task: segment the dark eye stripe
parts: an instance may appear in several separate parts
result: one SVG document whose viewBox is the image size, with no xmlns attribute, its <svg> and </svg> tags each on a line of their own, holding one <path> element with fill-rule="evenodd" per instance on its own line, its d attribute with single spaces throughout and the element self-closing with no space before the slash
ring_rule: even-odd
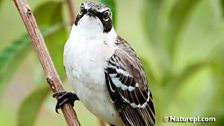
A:
<svg viewBox="0 0 224 126">
<path fill-rule="evenodd" d="M 102 12 L 96 12 L 95 15 L 99 18 L 103 25 L 104 29 L 104 31 L 102 31 L 106 33 L 109 32 L 112 28 L 112 19 L 110 17 L 111 17 L 111 13 L 109 9 L 106 10 Z M 86 14 L 87 11 L 86 8 L 82 14 L 78 14 L 75 21 L 75 22 L 76 27 L 78 23 L 81 18 Z M 108 11 L 110 16 L 109 19 L 108 20 L 104 20 L 103 13 L 106 11 Z"/>
<path fill-rule="evenodd" d="M 104 27 L 104 32 L 106 32 L 106 33 L 110 31 L 112 27 L 112 20 L 110 17 L 109 19 L 105 21 L 103 18 L 103 13 L 106 11 L 100 13 L 100 12 L 95 13 L 97 14 L 96 15 L 101 21 Z M 108 11 L 110 10 L 105 10 Z M 109 11 L 109 13 L 110 13 L 110 12 Z"/>
</svg>

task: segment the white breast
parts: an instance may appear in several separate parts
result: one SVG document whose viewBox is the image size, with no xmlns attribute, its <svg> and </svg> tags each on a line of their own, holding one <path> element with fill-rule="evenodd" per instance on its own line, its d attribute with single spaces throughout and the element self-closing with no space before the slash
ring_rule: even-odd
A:
<svg viewBox="0 0 224 126">
<path fill-rule="evenodd" d="M 121 125 L 121 121 L 119 117 L 117 112 L 115 111 L 114 106 L 110 100 L 109 95 L 107 92 L 105 81 L 104 68 L 108 60 L 114 52 L 114 46 L 113 44 L 116 39 L 116 34 L 114 30 L 106 35 L 99 29 L 92 26 L 102 25 L 93 21 L 90 27 L 85 27 L 81 25 L 77 27 L 74 24 L 72 31 L 68 40 L 66 43 L 64 50 L 64 63 L 66 71 L 68 78 L 81 102 L 94 114 L 105 121 L 109 123 L 117 124 Z M 85 18 L 90 18 L 88 17 L 82 17 Z"/>
</svg>

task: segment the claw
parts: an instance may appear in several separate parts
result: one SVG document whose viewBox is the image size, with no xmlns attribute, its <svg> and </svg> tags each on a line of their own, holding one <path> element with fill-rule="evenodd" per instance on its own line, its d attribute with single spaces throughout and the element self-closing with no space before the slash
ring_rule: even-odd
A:
<svg viewBox="0 0 224 126">
<path fill-rule="evenodd" d="M 53 97 L 58 97 L 58 99 L 55 109 L 55 110 L 58 114 L 58 109 L 62 108 L 64 104 L 69 103 L 73 106 L 74 106 L 74 102 L 77 100 L 79 100 L 79 99 L 76 94 L 69 92 L 64 91 L 62 92 L 58 92 L 53 94 Z"/>
</svg>

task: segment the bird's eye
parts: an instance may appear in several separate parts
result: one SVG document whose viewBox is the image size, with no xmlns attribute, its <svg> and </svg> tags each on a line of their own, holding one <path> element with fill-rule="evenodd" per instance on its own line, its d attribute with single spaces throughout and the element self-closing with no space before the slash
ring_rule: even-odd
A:
<svg viewBox="0 0 224 126">
<path fill-rule="evenodd" d="M 103 12 L 103 19 L 104 21 L 108 21 L 110 17 L 110 12 L 107 10 Z"/>
<path fill-rule="evenodd" d="M 84 14 L 85 10 L 85 8 L 83 2 L 80 6 L 80 10 L 79 13 L 80 15 Z"/>
</svg>

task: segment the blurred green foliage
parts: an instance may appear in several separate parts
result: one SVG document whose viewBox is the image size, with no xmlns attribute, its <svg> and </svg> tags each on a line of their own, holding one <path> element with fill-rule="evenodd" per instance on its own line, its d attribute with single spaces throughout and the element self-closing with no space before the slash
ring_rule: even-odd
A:
<svg viewBox="0 0 224 126">
<path fill-rule="evenodd" d="M 31 43 L 32 42 L 28 41 L 28 36 L 26 35 L 24 36 L 22 36 L 21 39 L 17 40 L 13 42 L 11 42 L 12 44 L 7 47 L 3 50 L 1 51 L 0 56 L 0 91 L 0 97 L 2 92 L 3 93 L 5 92 L 2 90 L 7 83 L 10 79 L 12 77 L 13 73 L 17 67 L 18 67 L 20 63 L 27 55 L 32 48 L 31 47 Z M 17 62 L 17 64 L 14 63 Z"/>
<path fill-rule="evenodd" d="M 29 126 L 33 125 L 36 118 L 40 109 L 40 107 L 43 103 L 45 98 L 46 98 L 49 93 L 49 87 L 45 86 L 46 87 L 38 88 L 34 91 L 26 98 L 25 99 L 20 106 L 18 113 L 17 126 Z"/>
<path fill-rule="evenodd" d="M 152 90 L 156 113 L 156 125 L 203 125 L 220 126 L 224 125 L 224 56 L 224 0 L 141 0 L 137 1 L 131 0 L 122 1 L 110 0 L 98 0 L 110 7 L 113 12 L 113 22 L 119 35 L 128 40 L 133 47 L 137 52 L 143 64 L 148 77 L 150 89 Z M 58 116 L 54 111 L 55 100 L 49 95 L 50 91 L 46 83 L 39 63 L 36 57 L 33 53 L 30 39 L 25 35 L 26 31 L 19 15 L 12 1 L 8 1 L 0 0 L 0 35 L 0 107 L 0 125 L 7 125 L 29 126 L 34 125 L 66 125 L 62 115 Z M 63 54 L 63 47 L 70 31 L 68 11 L 65 0 L 42 0 L 38 1 L 29 1 L 37 22 L 41 29 L 48 48 L 57 70 L 66 86 L 66 81 L 62 58 Z M 216 117 L 216 122 L 212 123 L 168 123 L 161 120 L 170 115 L 187 117 L 198 116 Z M 97 125 L 96 118 L 92 115 L 78 102 L 75 107 L 77 111 L 78 117 L 82 125 Z M 77 11 L 80 0 L 74 1 Z M 19 84 L 22 82 L 27 84 Z"/>
</svg>

